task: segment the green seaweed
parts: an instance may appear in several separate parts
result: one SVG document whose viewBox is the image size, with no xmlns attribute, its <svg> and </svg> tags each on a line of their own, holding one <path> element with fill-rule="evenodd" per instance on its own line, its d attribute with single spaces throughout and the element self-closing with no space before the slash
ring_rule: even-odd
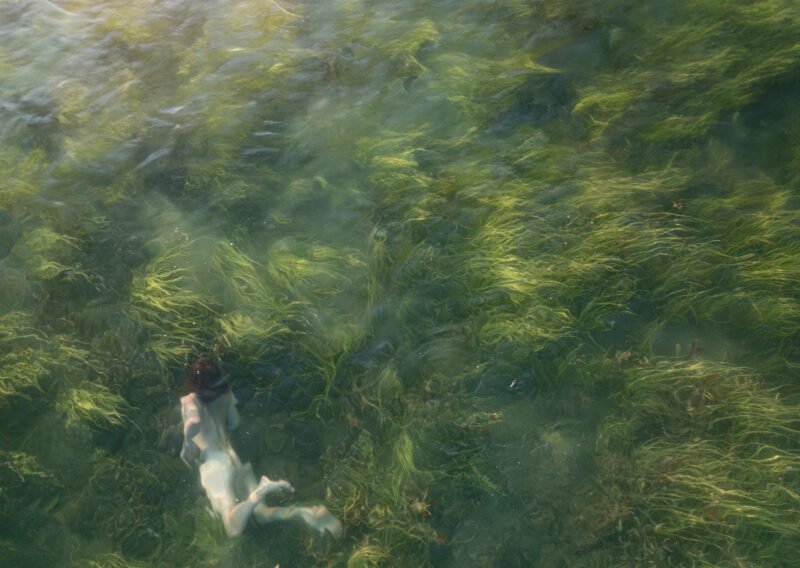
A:
<svg viewBox="0 0 800 568">
<path fill-rule="evenodd" d="M 627 510 L 620 517 L 620 522 L 638 527 L 629 534 L 635 540 L 647 543 L 648 557 L 676 562 L 688 561 L 704 564 L 726 563 L 751 555 L 758 557 L 766 551 L 781 562 L 787 561 L 792 551 L 779 545 L 795 533 L 797 495 L 791 473 L 796 456 L 791 443 L 800 426 L 793 412 L 793 398 L 781 398 L 774 389 L 767 389 L 745 369 L 701 361 L 691 362 L 656 361 L 651 367 L 639 367 L 628 372 L 632 379 L 626 384 L 626 401 L 630 406 L 602 428 L 599 440 L 601 447 L 611 449 L 628 446 L 632 462 L 631 478 L 624 481 L 635 489 Z M 617 479 L 609 486 L 611 494 L 623 480 Z"/>
<path fill-rule="evenodd" d="M 0 6 L 0 172 L 0 478 L 0 551 L 13 565 L 327 565 L 331 566 L 790 565 L 798 553 L 797 378 L 800 322 L 797 106 L 800 13 L 793 0 L 636 2 L 625 0 L 470 1 L 453 4 L 351 0 L 311 4 L 241 0 L 224 3 L 68 0 Z M 291 480 L 301 501 L 325 503 L 345 524 L 345 537 L 333 543 L 290 527 L 252 527 L 241 540 L 227 540 L 195 477 L 179 460 L 180 418 L 176 408 L 185 364 L 201 352 L 219 356 L 241 403 L 242 424 L 233 442 L 257 471 Z"/>
</svg>

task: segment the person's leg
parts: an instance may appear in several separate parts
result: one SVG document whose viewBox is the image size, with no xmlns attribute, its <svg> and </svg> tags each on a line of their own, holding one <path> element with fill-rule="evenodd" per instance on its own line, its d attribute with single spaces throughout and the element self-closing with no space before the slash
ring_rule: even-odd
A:
<svg viewBox="0 0 800 568">
<path fill-rule="evenodd" d="M 286 491 L 294 491 L 289 483 L 285 481 L 273 481 L 262 475 L 261 480 L 246 500 L 229 508 L 222 517 L 226 532 L 230 536 L 237 536 L 242 533 L 250 517 L 257 505 L 260 505 L 263 498 L 270 494 Z"/>
<path fill-rule="evenodd" d="M 206 453 L 205 460 L 201 465 L 199 469 L 201 484 L 205 490 L 208 498 L 214 511 L 221 517 L 225 529 L 229 536 L 234 536 L 242 532 L 244 524 L 240 523 L 231 524 L 231 518 L 230 514 L 236 506 L 236 501 L 232 486 L 234 468 L 229 456 L 223 452 L 211 451 Z"/>
<path fill-rule="evenodd" d="M 294 506 L 284 507 L 270 507 L 262 503 L 258 503 L 252 513 L 255 520 L 261 524 L 292 520 L 299 520 L 320 533 L 327 531 L 336 537 L 340 536 L 342 529 L 341 524 L 324 506 L 308 507 L 298 507 Z M 243 487 L 247 492 L 251 492 L 258 486 L 250 463 L 246 463 L 237 468 L 237 477 L 238 487 Z M 286 483 L 288 491 L 295 492 L 289 483 L 284 481 L 279 483 Z"/>
<path fill-rule="evenodd" d="M 255 508 L 253 512 L 254 519 L 261 524 L 265 524 L 278 521 L 299 520 L 312 529 L 321 533 L 328 531 L 335 537 L 340 537 L 342 530 L 341 523 L 329 512 L 325 506 L 299 507 L 294 506 L 284 507 L 269 507 L 260 502 Z"/>
<path fill-rule="evenodd" d="M 252 490 L 246 500 L 237 504 L 233 488 L 233 483 L 236 469 L 230 456 L 226 452 L 212 451 L 206 453 L 205 460 L 200 467 L 201 483 L 205 490 L 213 509 L 222 519 L 226 533 L 230 536 L 237 536 L 242 533 L 254 508 L 266 495 L 286 491 L 294 491 L 291 485 L 285 481 L 273 481 L 264 476 Z"/>
</svg>

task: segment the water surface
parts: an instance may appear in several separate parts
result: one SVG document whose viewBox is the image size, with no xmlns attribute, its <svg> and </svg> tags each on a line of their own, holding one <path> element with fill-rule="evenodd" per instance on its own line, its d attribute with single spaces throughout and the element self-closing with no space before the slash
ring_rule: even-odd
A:
<svg viewBox="0 0 800 568">
<path fill-rule="evenodd" d="M 496 566 L 791 565 L 800 550 L 800 418 L 797 414 L 800 313 L 799 142 L 800 10 L 794 0 L 717 1 L 367 1 L 24 0 L 0 6 L 0 551 L 8 566 Z M 211 515 L 199 481 L 179 460 L 182 372 L 192 357 L 213 351 L 234 379 L 243 423 L 233 442 L 257 472 L 292 480 L 298 502 L 324 502 L 345 524 L 345 537 L 332 543 L 291 527 L 249 527 L 242 539 L 229 540 Z"/>
</svg>

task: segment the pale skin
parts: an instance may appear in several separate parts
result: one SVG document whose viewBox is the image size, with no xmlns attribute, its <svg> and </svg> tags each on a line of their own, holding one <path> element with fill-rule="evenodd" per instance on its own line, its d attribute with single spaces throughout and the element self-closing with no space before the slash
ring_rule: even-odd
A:
<svg viewBox="0 0 800 568">
<path fill-rule="evenodd" d="M 280 493 L 294 493 L 294 488 L 286 480 L 271 480 L 265 475 L 257 482 L 249 463 L 243 465 L 230 443 L 227 432 L 236 428 L 239 423 L 239 415 L 236 409 L 236 400 L 231 392 L 227 392 L 206 403 L 193 393 L 181 398 L 184 440 L 181 458 L 190 468 L 199 463 L 201 482 L 214 510 L 221 518 L 227 534 L 233 537 L 241 534 L 251 516 L 261 524 L 285 520 L 299 520 L 320 533 L 327 531 L 338 537 L 341 533 L 341 524 L 324 506 L 300 507 L 269 507 L 261 501 L 268 495 Z"/>
</svg>

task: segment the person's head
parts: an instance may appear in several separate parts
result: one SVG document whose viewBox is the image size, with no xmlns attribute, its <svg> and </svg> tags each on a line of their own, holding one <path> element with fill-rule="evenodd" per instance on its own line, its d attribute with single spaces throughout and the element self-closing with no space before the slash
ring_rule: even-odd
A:
<svg viewBox="0 0 800 568">
<path fill-rule="evenodd" d="M 214 359 L 207 357 L 200 357 L 189 367 L 187 375 L 186 386 L 188 392 L 197 394 L 200 399 L 206 402 L 211 401 L 230 390 L 227 378 L 221 371 Z"/>
</svg>

